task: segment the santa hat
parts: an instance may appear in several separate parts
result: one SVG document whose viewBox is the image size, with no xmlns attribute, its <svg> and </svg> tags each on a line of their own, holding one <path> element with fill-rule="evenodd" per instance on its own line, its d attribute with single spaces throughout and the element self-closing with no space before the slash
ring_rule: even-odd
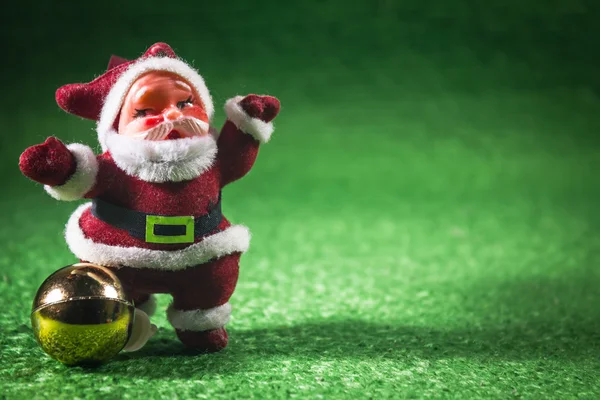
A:
<svg viewBox="0 0 600 400">
<path fill-rule="evenodd" d="M 56 101 L 62 109 L 72 114 L 88 119 L 97 121 L 98 138 L 103 150 L 107 151 L 107 139 L 110 135 L 117 134 L 115 125 L 127 93 L 135 81 L 145 73 L 153 71 L 165 71 L 173 73 L 181 77 L 191 84 L 198 94 L 203 104 L 209 120 L 213 118 L 214 108 L 210 94 L 203 79 L 196 70 L 177 57 L 171 47 L 164 43 L 157 43 L 152 46 L 138 59 L 129 61 L 120 57 L 114 56 L 110 59 L 107 71 L 102 75 L 88 83 L 67 84 L 56 91 Z"/>
</svg>

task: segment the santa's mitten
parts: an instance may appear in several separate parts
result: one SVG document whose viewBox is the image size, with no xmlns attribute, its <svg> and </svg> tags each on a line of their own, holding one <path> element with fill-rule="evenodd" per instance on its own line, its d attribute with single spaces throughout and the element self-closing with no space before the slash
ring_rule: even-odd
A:
<svg viewBox="0 0 600 400">
<path fill-rule="evenodd" d="M 59 140 L 53 137 L 49 137 L 44 143 L 27 148 L 21 155 L 19 161 L 19 166 L 23 174 L 34 181 L 50 186 L 56 186 L 63 185 L 75 171 L 76 167 L 76 162 L 74 156 L 66 146 Z"/>
<path fill-rule="evenodd" d="M 256 118 L 262 120 L 260 121 L 268 122 L 272 121 L 277 115 L 280 109 L 280 103 L 278 99 L 272 96 L 259 96 L 261 95 L 249 94 L 238 103 L 250 118 Z"/>
</svg>

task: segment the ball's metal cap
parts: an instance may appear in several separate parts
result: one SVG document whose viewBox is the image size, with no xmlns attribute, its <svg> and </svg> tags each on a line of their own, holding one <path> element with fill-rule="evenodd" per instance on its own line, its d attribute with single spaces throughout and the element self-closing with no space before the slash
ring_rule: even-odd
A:
<svg viewBox="0 0 600 400">
<path fill-rule="evenodd" d="M 68 301 L 100 299 L 105 300 L 109 299 L 133 305 L 121 283 L 114 273 L 105 267 L 87 263 L 79 263 L 62 268 L 51 275 L 43 282 L 36 295 L 33 303 L 32 312 L 34 312 L 38 309 L 50 305 Z"/>
</svg>

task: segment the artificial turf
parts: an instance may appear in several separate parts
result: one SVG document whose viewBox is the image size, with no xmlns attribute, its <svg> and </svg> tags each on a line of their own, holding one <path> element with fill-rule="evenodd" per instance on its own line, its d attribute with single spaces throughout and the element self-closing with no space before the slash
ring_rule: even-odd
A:
<svg viewBox="0 0 600 400">
<path fill-rule="evenodd" d="M 596 59 L 587 49 L 593 16 L 578 13 L 577 4 L 590 14 L 591 2 L 555 2 L 553 9 L 517 5 L 472 11 L 476 2 L 460 1 L 457 11 L 440 3 L 430 9 L 415 2 L 405 15 L 390 2 L 374 17 L 369 6 L 335 15 L 335 7 L 323 3 L 312 12 L 300 5 L 289 13 L 304 16 L 298 26 L 287 13 L 267 21 L 277 28 L 271 36 L 248 29 L 256 19 L 268 24 L 263 13 L 244 21 L 244 8 L 233 22 L 227 22 L 228 9 L 215 10 L 215 41 L 200 37 L 190 44 L 191 27 L 175 35 L 157 22 L 160 35 L 141 23 L 124 43 L 114 36 L 85 39 L 133 58 L 156 40 L 165 40 L 204 71 L 217 105 L 237 93 L 258 92 L 279 96 L 283 106 L 272 142 L 263 147 L 253 172 L 223 192 L 224 214 L 232 221 L 249 225 L 253 235 L 250 251 L 242 258 L 239 284 L 234 295 L 229 347 L 218 354 L 195 356 L 183 349 L 164 316 L 169 296 L 159 295 L 158 333 L 140 352 L 121 355 L 99 368 L 65 367 L 44 355 L 33 337 L 28 317 L 37 286 L 53 271 L 74 261 L 60 234 L 75 203 L 58 203 L 18 173 L 17 160 L 21 150 L 52 135 L 97 146 L 91 123 L 61 113 L 51 99 L 54 87 L 100 73 L 107 55 L 92 53 L 74 37 L 68 44 L 51 42 L 60 28 L 27 33 L 33 47 L 22 67 L 30 80 L 7 88 L 22 104 L 7 110 L 12 100 L 3 94 L 1 173 L 5 178 L 0 229 L 0 398 L 338 398 L 427 398 L 597 398 L 600 394 L 600 244 L 599 228 L 600 108 Z M 84 61 L 57 60 L 46 75 L 33 75 L 39 61 L 78 45 Z M 79 29 L 91 22 L 69 22 Z"/>
</svg>

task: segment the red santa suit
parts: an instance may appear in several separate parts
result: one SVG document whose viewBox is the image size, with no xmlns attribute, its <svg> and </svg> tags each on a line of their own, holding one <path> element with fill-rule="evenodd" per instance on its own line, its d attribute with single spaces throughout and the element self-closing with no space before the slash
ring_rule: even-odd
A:
<svg viewBox="0 0 600 400">
<path fill-rule="evenodd" d="M 215 352 L 227 344 L 227 334 L 223 328 L 231 315 L 229 300 L 237 281 L 240 255 L 248 249 L 251 234 L 245 226 L 230 223 L 220 212 L 221 190 L 224 186 L 244 176 L 251 168 L 256 158 L 260 144 L 268 141 L 273 131 L 272 123 L 249 115 L 240 104 L 241 96 L 226 101 L 227 121 L 218 135 L 214 130 L 207 136 L 161 141 L 142 141 L 117 134 L 115 128 L 123 102 L 129 89 L 138 78 L 149 71 L 169 71 L 187 80 L 199 95 L 209 118 L 213 116 L 213 104 L 203 79 L 193 68 L 177 58 L 167 45 L 156 44 L 137 60 L 125 62 L 121 59 L 113 60 L 106 74 L 87 84 L 67 85 L 57 91 L 57 101 L 66 111 L 98 121 L 97 129 L 103 153 L 97 157 L 89 147 L 81 144 L 71 144 L 67 146 L 75 160 L 75 168 L 65 182 L 59 185 L 46 185 L 45 190 L 58 200 L 93 199 L 76 209 L 67 223 L 65 237 L 70 250 L 80 259 L 112 268 L 130 292 L 137 306 L 150 313 L 155 309 L 152 293 L 170 293 L 174 298 L 167 312 L 168 319 L 185 345 Z M 128 212 L 137 224 L 119 225 L 119 212 Z M 176 234 L 163 234 L 166 228 L 173 225 L 178 229 Z M 206 232 L 198 228 L 197 222 L 202 222 Z"/>
</svg>

